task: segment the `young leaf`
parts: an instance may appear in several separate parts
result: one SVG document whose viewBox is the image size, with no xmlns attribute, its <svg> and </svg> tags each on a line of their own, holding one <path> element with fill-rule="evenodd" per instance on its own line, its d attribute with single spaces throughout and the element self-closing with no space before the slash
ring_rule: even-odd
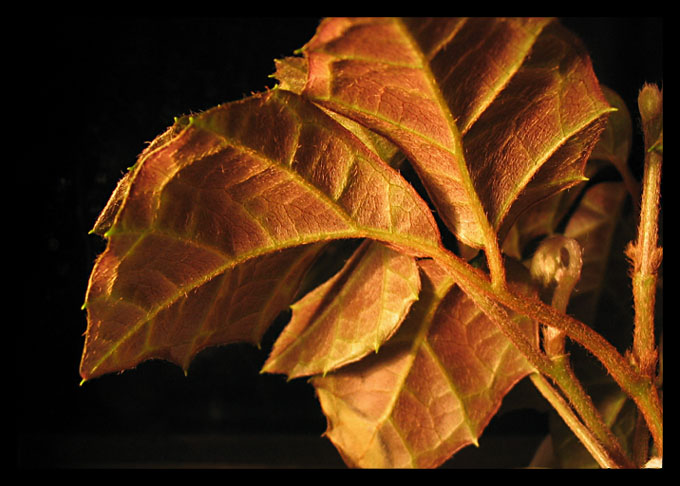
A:
<svg viewBox="0 0 680 486">
<path fill-rule="evenodd" d="M 327 375 L 312 379 L 328 422 L 327 436 L 337 447 L 347 464 L 354 467 L 436 467 L 465 445 L 476 443 L 483 430 L 500 405 L 502 399 L 515 383 L 533 369 L 498 329 L 455 284 L 446 271 L 432 260 L 419 261 L 422 284 L 421 296 L 398 331 L 378 353 Z M 536 325 L 530 321 L 519 318 L 517 323 L 537 344 Z"/>
<path fill-rule="evenodd" d="M 106 213 L 108 246 L 94 266 L 87 293 L 88 327 L 80 374 L 84 379 L 135 366 L 147 358 L 167 358 L 185 367 L 200 347 L 225 343 L 221 338 L 254 340 L 260 337 L 243 317 L 253 310 L 248 306 L 237 309 L 234 319 L 243 329 L 227 332 L 217 328 L 209 339 L 201 334 L 201 317 L 194 323 L 176 320 L 170 315 L 212 312 L 223 286 L 217 282 L 233 278 L 225 273 L 259 256 L 272 256 L 274 280 L 289 278 L 288 256 L 277 252 L 301 245 L 341 238 L 372 237 L 418 254 L 421 248 L 439 246 L 439 234 L 431 212 L 415 190 L 344 128 L 302 98 L 280 89 L 224 105 L 192 118 L 145 152 L 114 196 L 113 208 Z M 211 326 L 229 325 L 217 316 Z"/>
<path fill-rule="evenodd" d="M 415 260 L 388 248 L 377 242 L 366 240 L 338 274 L 294 304 L 292 318 L 276 342 L 263 370 L 264 372 L 285 373 L 291 378 L 315 374 L 324 374 L 343 365 L 360 359 L 371 352 L 377 352 L 380 347 L 397 329 L 420 292 L 420 279 Z"/>
<path fill-rule="evenodd" d="M 584 163 L 605 123 L 609 109 L 594 76 L 587 54 L 574 37 L 550 19 L 378 19 L 331 19 L 324 21 L 303 51 L 308 62 L 308 77 L 303 94 L 321 105 L 356 120 L 390 139 L 402 150 L 418 172 L 442 219 L 464 244 L 477 248 L 494 244 L 495 231 L 505 232 L 515 216 L 534 203 L 583 180 Z"/>
</svg>

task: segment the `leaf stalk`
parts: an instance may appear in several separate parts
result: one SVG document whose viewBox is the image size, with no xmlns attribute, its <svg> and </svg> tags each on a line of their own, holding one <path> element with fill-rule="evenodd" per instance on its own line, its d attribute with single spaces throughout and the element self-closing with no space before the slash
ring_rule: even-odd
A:
<svg viewBox="0 0 680 486">
<path fill-rule="evenodd" d="M 595 460 L 601 467 L 610 469 L 626 467 L 630 464 L 627 460 L 624 464 L 619 463 L 612 455 L 595 437 L 589 429 L 582 423 L 569 405 L 558 391 L 539 373 L 535 373 L 530 376 L 531 381 L 539 391 L 553 407 L 567 425 L 574 433 Z"/>
<path fill-rule="evenodd" d="M 532 297 L 515 295 L 511 290 L 495 288 L 486 276 L 444 248 L 440 248 L 432 252 L 431 256 L 449 268 L 457 279 L 459 285 L 502 330 L 505 334 L 538 371 L 552 378 L 555 372 L 551 361 L 530 343 L 528 339 L 519 331 L 500 308 L 499 304 L 529 318 L 564 331 L 566 335 L 592 353 L 606 368 L 625 393 L 633 399 L 642 412 L 660 453 L 662 449 L 662 431 L 663 427 L 662 410 L 658 393 L 652 381 L 640 373 L 602 336 L 583 323 Z"/>
</svg>

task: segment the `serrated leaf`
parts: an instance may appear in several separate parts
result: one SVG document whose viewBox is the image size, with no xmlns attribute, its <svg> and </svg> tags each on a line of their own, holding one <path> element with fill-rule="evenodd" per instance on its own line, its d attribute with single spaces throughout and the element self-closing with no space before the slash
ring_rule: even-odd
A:
<svg viewBox="0 0 680 486">
<path fill-rule="evenodd" d="M 414 259 L 390 249 L 379 243 L 367 239 L 359 248 L 338 274 L 308 294 L 292 306 L 293 313 L 291 320 L 277 340 L 262 371 L 287 374 L 289 378 L 317 374 L 323 374 L 377 351 L 392 336 L 402 322 L 411 306 L 418 298 L 420 287 L 419 273 Z"/>
<path fill-rule="evenodd" d="M 166 262 L 147 252 L 129 255 L 125 263 L 129 265 L 139 265 L 139 272 L 148 277 L 139 279 L 140 284 L 154 285 L 156 289 L 139 287 L 128 282 L 128 288 L 121 288 L 122 283 L 104 273 L 111 271 L 110 256 L 104 254 L 95 267 L 88 295 L 87 305 L 90 322 L 83 360 L 81 364 L 85 379 L 124 369 L 150 358 L 162 359 L 175 363 L 187 371 L 195 354 L 210 346 L 238 342 L 258 344 L 269 325 L 294 297 L 302 279 L 324 244 L 317 244 L 292 248 L 250 260 L 230 269 L 183 294 L 176 295 L 166 306 L 153 313 L 144 314 L 144 310 L 138 303 L 144 290 L 157 291 L 169 285 L 170 271 L 181 271 L 184 264 L 169 269 Z M 171 258 L 174 252 L 178 259 L 197 256 L 188 252 L 185 246 L 164 241 L 163 258 Z M 123 296 L 133 294 L 125 299 L 112 302 L 107 290 Z M 115 287 L 110 290 L 100 285 L 112 283 Z M 121 269 L 122 278 L 131 270 Z M 139 262 L 140 257 L 156 261 Z"/>
<path fill-rule="evenodd" d="M 308 77 L 303 94 L 319 104 L 354 119 L 392 140 L 404 153 L 416 169 L 443 220 L 464 244 L 478 248 L 488 244 L 494 229 L 504 234 L 517 215 L 529 206 L 582 180 L 584 163 L 604 126 L 609 108 L 600 91 L 588 57 L 576 39 L 550 19 L 365 19 L 326 19 L 303 50 L 308 63 Z"/>
<path fill-rule="evenodd" d="M 220 330 L 207 340 L 200 334 L 201 318 L 197 323 L 174 321 L 163 316 L 182 312 L 182 308 L 200 309 L 199 314 L 212 311 L 222 287 L 216 283 L 234 268 L 260 256 L 270 256 L 277 262 L 268 278 L 288 278 L 286 255 L 274 255 L 289 248 L 341 238 L 373 237 L 417 254 L 420 248 L 440 245 L 438 231 L 429 209 L 411 186 L 347 131 L 313 105 L 287 91 L 276 90 L 221 106 L 196 116 L 146 151 L 115 196 L 114 209 L 106 213 L 108 246 L 97 261 L 90 280 L 86 300 L 89 321 L 80 373 L 84 379 L 136 366 L 142 360 L 154 358 L 170 359 L 184 367 L 200 346 L 222 344 Z M 246 305 L 234 318 L 246 328 L 226 333 L 250 339 L 257 335 L 242 317 L 251 310 Z M 149 345 L 149 338 L 162 335 L 162 346 Z M 187 351 L 167 351 L 192 342 Z M 221 325 L 218 316 L 213 326 Z"/>
<path fill-rule="evenodd" d="M 421 297 L 398 331 L 378 353 L 327 375 L 311 379 L 329 423 L 326 434 L 339 450 L 347 464 L 353 467 L 436 467 L 462 447 L 476 442 L 485 427 L 500 405 L 502 399 L 516 382 L 533 369 L 524 358 L 495 326 L 456 285 L 449 275 L 432 260 L 420 261 L 422 286 Z M 537 344 L 536 325 L 524 319 L 518 319 L 518 323 Z"/>
</svg>

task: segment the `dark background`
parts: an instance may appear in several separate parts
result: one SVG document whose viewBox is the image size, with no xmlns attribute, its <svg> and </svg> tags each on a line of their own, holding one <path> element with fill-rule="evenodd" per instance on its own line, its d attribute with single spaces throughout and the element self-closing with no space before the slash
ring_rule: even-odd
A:
<svg viewBox="0 0 680 486">
<path fill-rule="evenodd" d="M 314 35 L 318 18 L 152 18 L 56 17 L 33 22 L 23 30 L 32 47 L 13 52 L 16 69 L 9 74 L 19 85 L 7 94 L 10 103 L 18 106 L 6 115 L 17 130 L 18 164 L 11 161 L 18 195 L 7 209 L 20 208 L 20 234 L 13 236 L 25 258 L 17 274 L 21 277 L 19 319 L 7 319 L 7 325 L 15 327 L 17 467 L 214 466 L 342 467 L 343 463 L 328 440 L 320 438 L 326 423 L 311 387 L 303 380 L 286 381 L 284 377 L 258 374 L 267 352 L 250 346 L 235 345 L 205 351 L 196 358 L 186 377 L 178 367 L 162 362 L 146 362 L 133 371 L 99 378 L 79 387 L 78 368 L 86 325 L 85 313 L 80 310 L 94 258 L 105 248 L 102 238 L 87 234 L 118 180 L 147 143 L 173 123 L 173 116 L 204 110 L 222 102 L 236 100 L 272 85 L 273 59 L 289 55 Z M 591 51 L 594 67 L 601 81 L 622 95 L 634 111 L 637 92 L 644 81 L 662 83 L 662 20 L 658 18 L 565 18 L 562 22 L 580 35 Z M 493 420 L 480 442 L 481 448 L 467 447 L 450 462 L 450 467 L 525 466 L 547 425 L 544 414 L 513 409 Z M 632 163 L 639 172 L 641 148 L 639 137 L 635 142 Z M 507 399 L 533 392 L 531 387 L 520 386 Z M 506 446 L 494 449 L 497 437 Z"/>
</svg>

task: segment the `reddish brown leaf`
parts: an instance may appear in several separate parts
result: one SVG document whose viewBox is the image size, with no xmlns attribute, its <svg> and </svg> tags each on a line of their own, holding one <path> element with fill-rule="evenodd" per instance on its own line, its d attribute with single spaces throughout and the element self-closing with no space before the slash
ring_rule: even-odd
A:
<svg viewBox="0 0 680 486">
<path fill-rule="evenodd" d="M 554 234 L 558 227 L 573 208 L 574 204 L 587 187 L 587 182 L 585 181 L 539 202 L 522 213 L 509 231 L 503 244 L 504 253 L 518 260 L 522 259 L 528 243 L 542 236 L 548 236 Z M 590 179 L 596 175 L 608 162 L 597 159 L 590 159 L 586 167 L 586 177 Z"/>
<path fill-rule="evenodd" d="M 262 301 L 275 301 L 277 310 L 292 292 L 305 264 L 313 255 L 303 250 L 295 256 L 276 253 L 289 248 L 339 238 L 370 237 L 392 243 L 417 255 L 419 248 L 439 245 L 438 231 L 428 207 L 408 184 L 356 138 L 321 111 L 291 93 L 277 90 L 212 109 L 179 125 L 145 151 L 131 173 L 119 187 L 97 228 L 106 231 L 108 246 L 95 265 L 87 292 L 88 326 L 81 370 L 84 379 L 134 366 L 145 359 L 164 357 L 186 367 L 193 354 L 203 347 L 235 340 L 257 340 L 274 310 L 253 318 L 258 324 L 246 318 L 259 304 L 239 306 L 232 317 L 200 317 L 221 310 L 219 298 L 233 299 L 248 283 L 232 284 L 232 280 L 254 271 L 253 286 L 284 286 L 286 293 L 264 292 Z M 259 256 L 265 257 L 253 268 L 231 270 Z M 177 316 L 199 315 L 193 323 Z M 203 323 L 211 330 L 204 334 Z"/>
<path fill-rule="evenodd" d="M 617 110 L 609 116 L 607 125 L 593 151 L 591 158 L 610 162 L 617 168 L 632 195 L 636 200 L 639 196 L 639 184 L 631 172 L 628 164 L 632 140 L 632 120 L 628 109 L 625 103 L 619 95 L 609 88 L 601 86 L 608 102 Z"/>
<path fill-rule="evenodd" d="M 396 146 L 373 131 L 368 129 L 362 125 L 331 110 L 323 110 L 330 116 L 359 138 L 366 146 L 374 151 L 380 158 L 396 168 L 402 163 L 404 157 L 398 150 Z M 281 89 L 285 89 L 298 94 L 302 94 L 307 78 L 307 64 L 306 59 L 297 57 L 289 57 L 284 59 L 276 61 L 277 70 L 273 76 L 279 80 Z"/>
<path fill-rule="evenodd" d="M 572 306 L 577 306 L 580 317 L 591 322 L 600 294 L 611 252 L 613 237 L 627 194 L 624 184 L 617 182 L 604 182 L 593 186 L 587 190 L 577 209 L 571 217 L 564 233 L 568 237 L 577 240 L 583 249 L 583 267 L 580 280 L 575 289 Z"/>
<path fill-rule="evenodd" d="M 557 24 L 545 19 L 361 19 L 331 19 L 323 22 L 314 38 L 303 48 L 308 64 L 308 78 L 303 94 L 318 103 L 354 119 L 392 140 L 405 154 L 417 170 L 444 221 L 463 243 L 477 248 L 489 243 L 495 229 L 504 233 L 515 218 L 530 205 L 582 180 L 584 163 L 604 125 L 609 108 L 600 91 L 588 57 L 577 40 Z"/>
<path fill-rule="evenodd" d="M 531 366 L 497 328 L 454 283 L 444 270 L 431 260 L 420 261 L 422 286 L 421 297 L 397 333 L 378 353 L 327 375 L 312 380 L 328 420 L 327 435 L 341 453 L 348 465 L 355 467 L 436 467 L 465 445 L 475 443 L 490 419 L 496 413 L 502 399 L 518 380 L 531 371 Z M 537 344 L 536 325 L 519 318 L 518 323 Z"/>
<path fill-rule="evenodd" d="M 294 304 L 292 318 L 276 342 L 262 371 L 287 374 L 291 378 L 315 374 L 324 374 L 348 363 L 358 360 L 372 352 L 378 352 L 379 347 L 392 336 L 402 322 L 413 302 L 417 300 L 420 289 L 419 273 L 414 259 L 390 249 L 379 243 L 366 240 L 338 274 Z"/>
<path fill-rule="evenodd" d="M 87 303 L 90 322 L 82 365 L 85 379 L 124 369 L 150 358 L 160 358 L 176 363 L 186 371 L 193 357 L 206 347 L 234 342 L 246 342 L 257 344 L 272 321 L 294 298 L 302 278 L 324 244 L 317 244 L 293 248 L 252 259 L 226 271 L 187 292 L 173 297 L 171 302 L 154 313 L 146 313 L 131 297 L 141 301 L 145 289 L 133 282 L 125 289 L 119 287 L 116 291 L 121 295 L 129 295 L 127 299 L 113 302 L 105 289 L 93 286 L 100 282 L 107 284 L 114 283 L 106 275 L 94 274 Z M 163 260 L 157 258 L 155 262 L 139 262 L 141 275 L 155 273 L 157 280 L 150 275 L 139 282 L 162 287 L 169 270 Z M 178 258 L 196 257 L 180 245 L 174 249 Z M 96 272 L 108 270 L 106 262 L 99 260 Z M 126 274 L 130 271 L 119 265 L 119 272 Z M 153 295 L 148 295 L 149 306 L 153 305 Z M 169 258 L 171 253 L 167 250 L 162 257 Z M 147 251 L 142 257 L 153 258 Z M 164 286 L 170 286 L 172 282 L 166 281 Z M 86 370 L 93 370 L 89 376 Z"/>
</svg>

